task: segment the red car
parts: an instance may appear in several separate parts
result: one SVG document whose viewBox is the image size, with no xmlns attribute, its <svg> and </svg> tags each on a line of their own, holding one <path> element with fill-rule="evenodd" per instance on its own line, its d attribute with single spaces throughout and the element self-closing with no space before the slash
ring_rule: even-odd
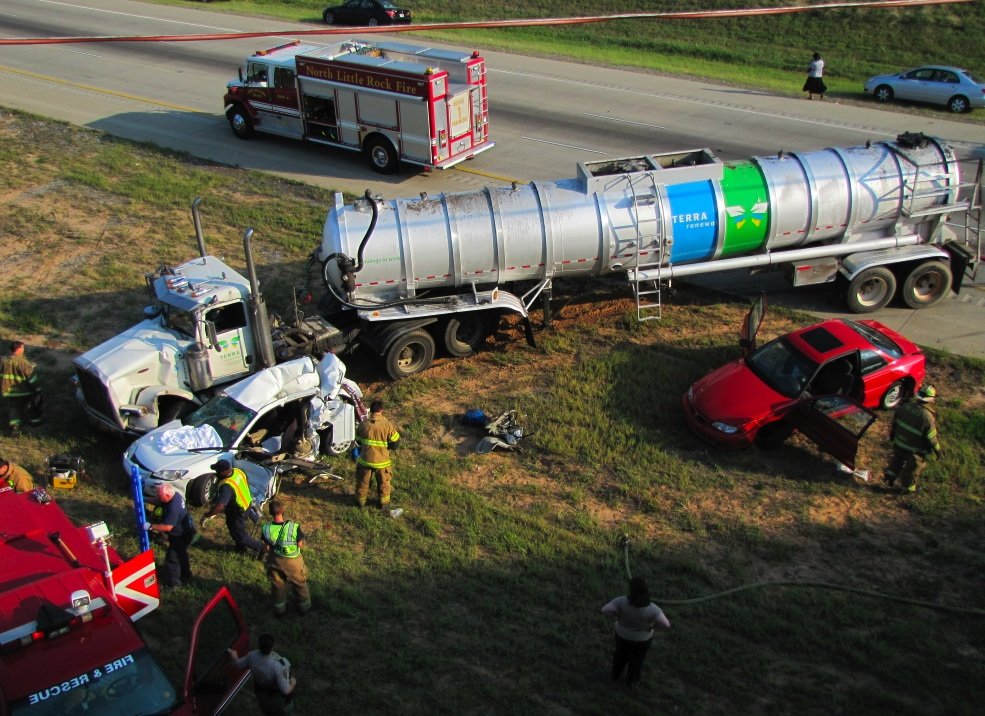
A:
<svg viewBox="0 0 985 716">
<path fill-rule="evenodd" d="M 745 447 L 755 443 L 765 448 L 781 444 L 796 428 L 847 465 L 853 466 L 858 439 L 876 417 L 865 408 L 894 408 L 922 384 L 925 376 L 925 357 L 916 345 L 877 321 L 832 319 L 789 333 L 756 349 L 755 338 L 765 313 L 765 295 L 755 302 L 744 320 L 741 338 L 743 357 L 716 370 L 693 384 L 682 398 L 687 422 L 695 433 L 722 447 Z"/>
</svg>

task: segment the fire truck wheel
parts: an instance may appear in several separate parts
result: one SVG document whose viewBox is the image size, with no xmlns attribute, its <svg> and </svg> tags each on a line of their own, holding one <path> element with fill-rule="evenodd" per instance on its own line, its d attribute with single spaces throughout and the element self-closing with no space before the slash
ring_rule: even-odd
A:
<svg viewBox="0 0 985 716">
<path fill-rule="evenodd" d="M 431 364 L 435 353 L 435 342 L 431 335 L 425 330 L 416 330 L 408 333 L 395 340 L 388 350 L 385 359 L 387 371 L 390 377 L 396 380 L 407 377 L 424 370 Z"/>
<path fill-rule="evenodd" d="M 472 311 L 449 319 L 445 325 L 443 338 L 444 346 L 448 353 L 455 357 L 464 357 L 472 355 L 485 339 L 489 332 L 486 317 L 480 313 Z"/>
<path fill-rule="evenodd" d="M 892 271 L 882 266 L 876 266 L 864 270 L 854 277 L 849 284 L 846 296 L 846 301 L 850 310 L 854 313 L 868 313 L 879 309 L 887 305 L 892 298 L 896 288 L 896 278 Z"/>
<path fill-rule="evenodd" d="M 254 134 L 254 127 L 251 119 L 242 107 L 237 106 L 230 109 L 227 113 L 227 118 L 234 134 L 241 139 L 250 139 Z"/>
<path fill-rule="evenodd" d="M 916 309 L 932 306 L 944 298 L 949 292 L 952 279 L 952 273 L 948 265 L 942 261 L 932 260 L 920 264 L 909 273 L 904 282 L 901 291 L 901 297 L 908 307 Z"/>
<path fill-rule="evenodd" d="M 391 143 L 387 139 L 377 136 L 369 139 L 365 145 L 364 150 L 370 161 L 372 168 L 379 173 L 386 174 L 392 174 L 396 172 L 398 168 L 398 157 L 396 151 Z"/>
<path fill-rule="evenodd" d="M 210 503 L 217 479 L 215 473 L 208 473 L 194 478 L 188 486 L 186 490 L 186 496 L 189 504 L 196 507 L 202 507 Z"/>
</svg>

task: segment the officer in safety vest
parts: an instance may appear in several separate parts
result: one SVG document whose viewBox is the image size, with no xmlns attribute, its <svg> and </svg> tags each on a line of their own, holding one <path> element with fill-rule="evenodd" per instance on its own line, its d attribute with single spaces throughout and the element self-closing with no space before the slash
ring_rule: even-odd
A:
<svg viewBox="0 0 985 716">
<path fill-rule="evenodd" d="M 222 459 L 211 466 L 220 480 L 217 498 L 205 519 L 207 520 L 224 512 L 227 528 L 235 544 L 237 552 L 247 552 L 258 557 L 263 554 L 263 548 L 260 542 L 249 534 L 246 522 L 248 513 L 252 504 L 252 499 L 247 478 L 244 472 L 238 468 L 234 469 L 229 461 Z"/>
<path fill-rule="evenodd" d="M 40 397 L 40 388 L 37 383 L 36 366 L 25 357 L 25 344 L 20 341 L 13 341 L 10 345 L 10 354 L 0 359 L 0 395 L 6 414 L 7 426 L 13 436 L 20 434 L 29 403 Z M 32 413 L 28 423 L 38 426 L 42 421 L 39 414 Z"/>
<path fill-rule="evenodd" d="M 278 500 L 272 500 L 268 507 L 272 520 L 262 526 L 262 539 L 267 551 L 266 574 L 270 582 L 274 611 L 278 616 L 286 614 L 289 584 L 301 615 L 312 608 L 310 591 L 308 585 L 308 575 L 301 551 L 305 536 L 298 522 L 284 519 L 284 505 Z"/>
<path fill-rule="evenodd" d="M 355 495 L 357 505 L 361 508 L 366 506 L 371 478 L 375 476 L 380 509 L 389 510 L 392 476 L 389 450 L 394 448 L 399 441 L 400 436 L 396 428 L 383 414 L 383 402 L 378 399 L 371 403 L 369 418 L 359 425 L 356 438 L 359 448 L 359 455 L 357 459 Z"/>
<path fill-rule="evenodd" d="M 891 487 L 898 481 L 903 492 L 916 492 L 916 482 L 923 470 L 926 456 L 931 453 L 940 458 L 942 454 L 942 448 L 938 436 L 934 404 L 937 394 L 935 386 L 927 384 L 919 389 L 913 398 L 902 405 L 896 410 L 890 434 L 893 445 L 893 453 L 884 477 L 885 483 Z"/>
<path fill-rule="evenodd" d="M 0 459 L 0 488 L 8 487 L 12 489 L 17 493 L 23 493 L 32 491 L 35 487 L 32 475 L 22 467 L 4 459 Z"/>
</svg>

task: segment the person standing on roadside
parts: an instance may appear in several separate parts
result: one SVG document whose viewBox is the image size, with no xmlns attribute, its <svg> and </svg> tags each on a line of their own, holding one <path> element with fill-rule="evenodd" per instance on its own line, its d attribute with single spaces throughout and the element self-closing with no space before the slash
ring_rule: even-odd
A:
<svg viewBox="0 0 985 716">
<path fill-rule="evenodd" d="M 222 459 L 211 465 L 219 480 L 218 495 L 205 519 L 210 519 L 221 513 L 225 513 L 225 519 L 228 531 L 234 542 L 236 551 L 248 553 L 258 557 L 263 556 L 263 545 L 249 533 L 246 522 L 253 502 L 246 474 L 238 468 L 234 469 L 228 460 Z"/>
<path fill-rule="evenodd" d="M 823 80 L 824 69 L 825 64 L 819 52 L 814 52 L 808 67 L 807 78 L 803 87 L 803 91 L 808 93 L 808 99 L 812 100 L 817 93 L 818 99 L 823 100 L 827 88 Z"/>
<path fill-rule="evenodd" d="M 157 486 L 157 497 L 164 509 L 161 523 L 144 522 L 144 529 L 149 532 L 157 532 L 165 534 L 168 540 L 168 545 L 164 563 L 167 585 L 174 588 L 187 586 L 192 578 L 188 553 L 188 548 L 193 532 L 193 526 L 182 496 L 176 493 L 172 485 L 164 483 Z"/>
<path fill-rule="evenodd" d="M 889 487 L 894 487 L 898 480 L 903 493 L 914 493 L 917 489 L 916 481 L 924 470 L 926 456 L 932 453 L 939 459 L 943 454 L 938 435 L 936 416 L 934 406 L 937 394 L 936 386 L 926 383 L 917 392 L 912 399 L 905 402 L 896 411 L 890 433 L 890 438 L 893 444 L 893 453 L 884 475 L 884 480 Z"/>
<path fill-rule="evenodd" d="M 641 668 L 652 641 L 655 628 L 670 629 L 670 623 L 660 608 L 651 602 L 646 582 L 641 577 L 633 577 L 629 582 L 629 595 L 617 597 L 602 607 L 601 613 L 618 618 L 615 625 L 615 649 L 613 655 L 611 677 L 613 681 L 618 681 L 623 671 L 627 671 L 626 684 L 631 687 L 638 685 L 641 679 Z"/>
<path fill-rule="evenodd" d="M 258 648 L 240 657 L 234 649 L 226 649 L 238 668 L 247 667 L 251 670 L 258 704 L 262 713 L 266 716 L 283 716 L 293 713 L 293 697 L 296 686 L 296 678 L 291 675 L 291 663 L 273 650 L 274 638 L 271 634 L 261 634 L 258 639 Z"/>
<path fill-rule="evenodd" d="M 262 539 L 267 550 L 266 574 L 271 584 L 274 612 L 279 616 L 286 614 L 289 584 L 297 603 L 300 613 L 304 614 L 310 610 L 312 605 L 308 581 L 308 575 L 301 550 L 305 536 L 298 521 L 285 520 L 283 503 L 276 499 L 271 501 L 268 509 L 273 521 L 264 524 L 261 529 Z"/>
<path fill-rule="evenodd" d="M 25 343 L 15 339 L 10 345 L 10 354 L 0 359 L 0 398 L 5 409 L 7 427 L 13 437 L 20 434 L 26 416 L 30 425 L 35 426 L 41 424 L 39 400 L 41 391 L 37 383 L 36 366 L 25 357 Z M 32 410 L 32 405 L 38 406 Z"/>
<path fill-rule="evenodd" d="M 396 428 L 383 414 L 383 402 L 378 399 L 371 403 L 369 418 L 361 423 L 357 429 L 357 441 L 359 448 L 359 455 L 357 459 L 355 494 L 357 507 L 364 508 L 367 502 L 371 479 L 375 477 L 380 509 L 386 511 L 390 506 L 392 471 L 392 463 L 389 451 L 397 446 L 400 436 Z"/>
</svg>

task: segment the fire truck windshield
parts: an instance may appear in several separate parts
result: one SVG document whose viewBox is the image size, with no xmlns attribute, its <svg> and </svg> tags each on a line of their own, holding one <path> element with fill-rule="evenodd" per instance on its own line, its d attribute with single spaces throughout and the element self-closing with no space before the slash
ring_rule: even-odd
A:
<svg viewBox="0 0 985 716">
<path fill-rule="evenodd" d="M 99 714 L 109 716 L 150 716 L 170 713 L 178 705 L 178 694 L 146 646 L 135 651 L 69 676 L 25 696 L 12 705 L 11 716 L 80 716 L 84 714 Z"/>
</svg>

